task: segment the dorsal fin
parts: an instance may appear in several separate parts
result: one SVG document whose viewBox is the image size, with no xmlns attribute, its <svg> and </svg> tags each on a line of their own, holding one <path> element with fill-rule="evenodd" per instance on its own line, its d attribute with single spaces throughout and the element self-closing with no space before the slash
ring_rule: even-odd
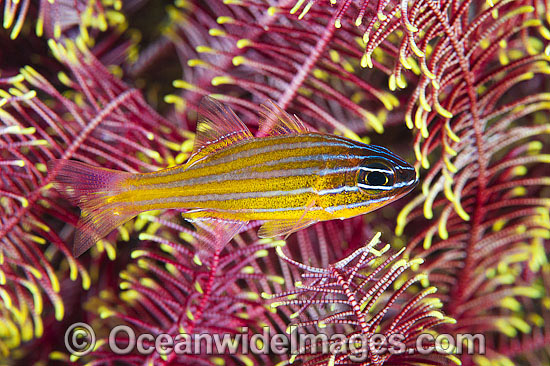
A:
<svg viewBox="0 0 550 366">
<path fill-rule="evenodd" d="M 226 106 L 210 97 L 206 96 L 201 100 L 199 107 L 199 117 L 196 130 L 196 134 L 193 152 L 186 166 L 190 167 L 211 153 L 221 149 L 239 141 L 248 139 L 253 137 L 251 133 L 244 123 L 239 119 L 230 107 Z"/>
<path fill-rule="evenodd" d="M 287 113 L 271 100 L 267 100 L 266 104 L 262 104 L 262 110 L 259 112 L 261 117 L 259 122 L 261 130 L 268 136 L 295 134 L 301 134 L 309 132 L 309 130 L 297 116 L 292 116 Z"/>
</svg>

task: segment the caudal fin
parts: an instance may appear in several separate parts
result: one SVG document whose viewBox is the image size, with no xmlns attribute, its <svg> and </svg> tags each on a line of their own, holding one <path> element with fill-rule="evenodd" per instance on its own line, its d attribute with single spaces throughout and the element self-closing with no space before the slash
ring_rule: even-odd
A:
<svg viewBox="0 0 550 366">
<path fill-rule="evenodd" d="M 136 216 L 138 212 L 130 212 L 119 203 L 112 203 L 110 198 L 125 190 L 121 184 L 133 174 L 130 173 L 95 167 L 81 162 L 69 160 L 55 160 L 48 163 L 49 170 L 53 172 L 57 171 L 54 181 L 54 187 L 74 204 L 81 208 L 81 217 L 78 223 L 73 252 L 78 257 L 113 230 Z"/>
</svg>

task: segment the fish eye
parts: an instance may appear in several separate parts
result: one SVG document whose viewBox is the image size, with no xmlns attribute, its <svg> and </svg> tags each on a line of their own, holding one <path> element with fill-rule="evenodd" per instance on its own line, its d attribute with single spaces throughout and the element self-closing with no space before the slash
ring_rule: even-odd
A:
<svg viewBox="0 0 550 366">
<path fill-rule="evenodd" d="M 360 188 L 369 189 L 379 189 L 386 190 L 390 188 L 394 183 L 394 172 L 392 168 L 385 164 L 381 162 L 366 162 L 359 167 L 358 184 Z"/>
</svg>

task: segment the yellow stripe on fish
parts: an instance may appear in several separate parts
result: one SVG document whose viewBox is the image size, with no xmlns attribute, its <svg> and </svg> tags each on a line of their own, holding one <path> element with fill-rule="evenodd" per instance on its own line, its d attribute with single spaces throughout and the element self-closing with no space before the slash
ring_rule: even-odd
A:
<svg viewBox="0 0 550 366">
<path fill-rule="evenodd" d="M 182 215 L 194 224 L 213 243 L 205 243 L 219 250 L 250 220 L 266 220 L 258 235 L 266 237 L 286 235 L 320 221 L 348 218 L 369 212 L 397 199 L 410 191 L 417 183 L 417 175 L 413 167 L 385 148 L 366 144 L 340 136 L 311 132 L 295 117 L 288 115 L 272 102 L 265 107 L 260 123 L 273 126 L 270 136 L 255 138 L 231 109 L 210 98 L 206 98 L 202 101 L 194 152 L 186 164 L 150 173 L 135 174 L 93 167 L 76 161 L 63 161 L 59 166 L 55 186 L 83 210 L 79 224 L 74 251 L 78 256 L 115 228 L 141 212 L 162 209 L 175 209 L 188 210 Z"/>
</svg>

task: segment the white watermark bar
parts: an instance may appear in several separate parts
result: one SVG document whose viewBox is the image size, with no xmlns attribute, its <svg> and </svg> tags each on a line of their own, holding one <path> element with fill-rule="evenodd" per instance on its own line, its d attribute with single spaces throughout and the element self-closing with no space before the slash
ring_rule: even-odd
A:
<svg viewBox="0 0 550 366">
<path fill-rule="evenodd" d="M 168 355 L 172 353 L 179 355 L 261 354 L 286 354 L 290 355 L 339 354 L 348 353 L 358 362 L 367 358 L 369 354 L 430 354 L 434 353 L 447 354 L 485 354 L 485 337 L 481 334 L 437 334 L 425 333 L 418 335 L 414 341 L 406 341 L 406 335 L 396 333 L 389 335 L 375 333 L 369 336 L 357 334 L 351 336 L 344 334 L 306 334 L 297 332 L 295 327 L 290 327 L 290 334 L 274 333 L 266 326 L 261 333 L 250 334 L 245 326 L 241 333 L 233 334 L 206 333 L 198 334 L 159 334 L 137 333 L 128 325 L 118 325 L 111 329 L 106 346 L 115 354 L 126 355 L 131 353 Z M 97 341 L 93 328 L 88 323 L 74 323 L 66 331 L 64 340 L 67 351 L 76 356 L 83 356 L 93 351 Z"/>
</svg>

